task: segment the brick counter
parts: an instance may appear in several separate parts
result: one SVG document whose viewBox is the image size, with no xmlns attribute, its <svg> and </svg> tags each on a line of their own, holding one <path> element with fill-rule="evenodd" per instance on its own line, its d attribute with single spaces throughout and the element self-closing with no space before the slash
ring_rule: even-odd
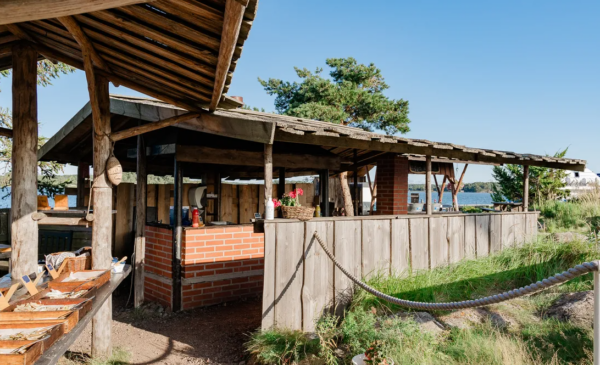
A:
<svg viewBox="0 0 600 365">
<path fill-rule="evenodd" d="M 262 293 L 264 258 L 264 233 L 253 233 L 253 225 L 239 225 L 224 227 L 215 226 L 199 228 L 184 228 L 182 240 L 182 299 L 183 309 L 188 309 L 215 304 Z M 158 302 L 165 306 L 172 307 L 172 277 L 171 272 L 172 230 L 168 228 L 146 226 L 146 263 L 145 294 L 147 299 Z"/>
</svg>

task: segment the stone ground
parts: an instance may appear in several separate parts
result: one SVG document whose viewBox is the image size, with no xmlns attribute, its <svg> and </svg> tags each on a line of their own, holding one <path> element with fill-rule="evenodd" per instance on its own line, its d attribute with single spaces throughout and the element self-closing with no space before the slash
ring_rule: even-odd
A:
<svg viewBox="0 0 600 365">
<path fill-rule="evenodd" d="M 248 334 L 258 328 L 261 322 L 261 301 L 257 298 L 178 313 L 167 313 L 159 306 L 148 305 L 144 310 L 123 309 L 126 298 L 116 296 L 113 302 L 113 344 L 131 353 L 130 363 L 139 365 L 162 364 L 174 365 L 179 364 L 199 365 L 204 364 L 238 364 L 245 360 L 243 345 L 248 339 Z M 85 358 L 90 351 L 91 339 L 91 329 L 90 325 L 72 346 L 68 355 L 72 358 Z M 74 362 L 63 360 L 59 364 L 71 364 Z"/>
</svg>

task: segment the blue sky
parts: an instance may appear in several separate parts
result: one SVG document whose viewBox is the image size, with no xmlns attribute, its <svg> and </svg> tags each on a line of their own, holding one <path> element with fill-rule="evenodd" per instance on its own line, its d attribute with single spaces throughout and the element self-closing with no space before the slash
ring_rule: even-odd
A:
<svg viewBox="0 0 600 365">
<path fill-rule="evenodd" d="M 375 63 L 382 71 L 390 88 L 386 93 L 389 97 L 408 99 L 410 104 L 411 131 L 406 136 L 486 148 L 542 154 L 550 154 L 569 146 L 569 157 L 587 159 L 591 169 L 600 173 L 600 157 L 597 152 L 600 132 L 600 1 L 368 1 L 293 1 L 260 0 L 257 16 L 235 73 L 229 95 L 242 95 L 247 104 L 273 111 L 273 98 L 265 94 L 256 77 L 294 80 L 293 66 L 310 68 L 324 67 L 325 58 L 353 56 L 361 63 Z M 79 72 L 56 81 L 53 86 L 39 90 L 39 114 L 42 135 L 52 136 L 88 99 L 84 75 Z M 490 167 L 474 166 L 469 168 L 465 181 L 491 181 Z M 1 79 L 0 107 L 10 107 L 10 79 Z M 137 95 L 121 86 L 110 90 L 115 93 Z"/>
</svg>

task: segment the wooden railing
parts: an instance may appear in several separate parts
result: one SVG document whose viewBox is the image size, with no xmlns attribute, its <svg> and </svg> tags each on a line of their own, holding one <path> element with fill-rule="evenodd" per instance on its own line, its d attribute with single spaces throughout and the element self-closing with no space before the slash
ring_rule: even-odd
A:
<svg viewBox="0 0 600 365">
<path fill-rule="evenodd" d="M 265 222 L 265 257 L 262 328 L 276 327 L 313 332 L 316 320 L 325 312 L 334 311 L 338 313 L 343 310 L 350 300 L 353 288 L 351 281 L 337 269 L 314 239 L 313 234 L 316 230 L 342 265 L 356 276 L 366 278 L 376 273 L 391 274 L 400 274 L 416 270 L 426 270 L 457 262 L 465 258 L 485 257 L 491 252 L 497 252 L 505 248 L 521 244 L 536 239 L 538 212 L 521 213 L 456 214 L 425 216 L 383 216 L 316 218 L 307 222 L 291 220 L 277 220 Z"/>
</svg>

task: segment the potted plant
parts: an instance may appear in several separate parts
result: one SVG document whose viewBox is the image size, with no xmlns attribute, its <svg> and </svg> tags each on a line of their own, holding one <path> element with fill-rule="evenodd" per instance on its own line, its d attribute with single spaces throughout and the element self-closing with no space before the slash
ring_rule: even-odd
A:
<svg viewBox="0 0 600 365">
<path fill-rule="evenodd" d="M 280 200 L 274 199 L 273 198 L 273 202 L 276 208 L 278 207 L 281 209 L 283 218 L 305 220 L 311 219 L 314 215 L 314 207 L 302 207 L 299 201 L 299 196 L 302 196 L 304 194 L 302 188 L 297 188 L 288 193 L 285 193 Z"/>
</svg>

